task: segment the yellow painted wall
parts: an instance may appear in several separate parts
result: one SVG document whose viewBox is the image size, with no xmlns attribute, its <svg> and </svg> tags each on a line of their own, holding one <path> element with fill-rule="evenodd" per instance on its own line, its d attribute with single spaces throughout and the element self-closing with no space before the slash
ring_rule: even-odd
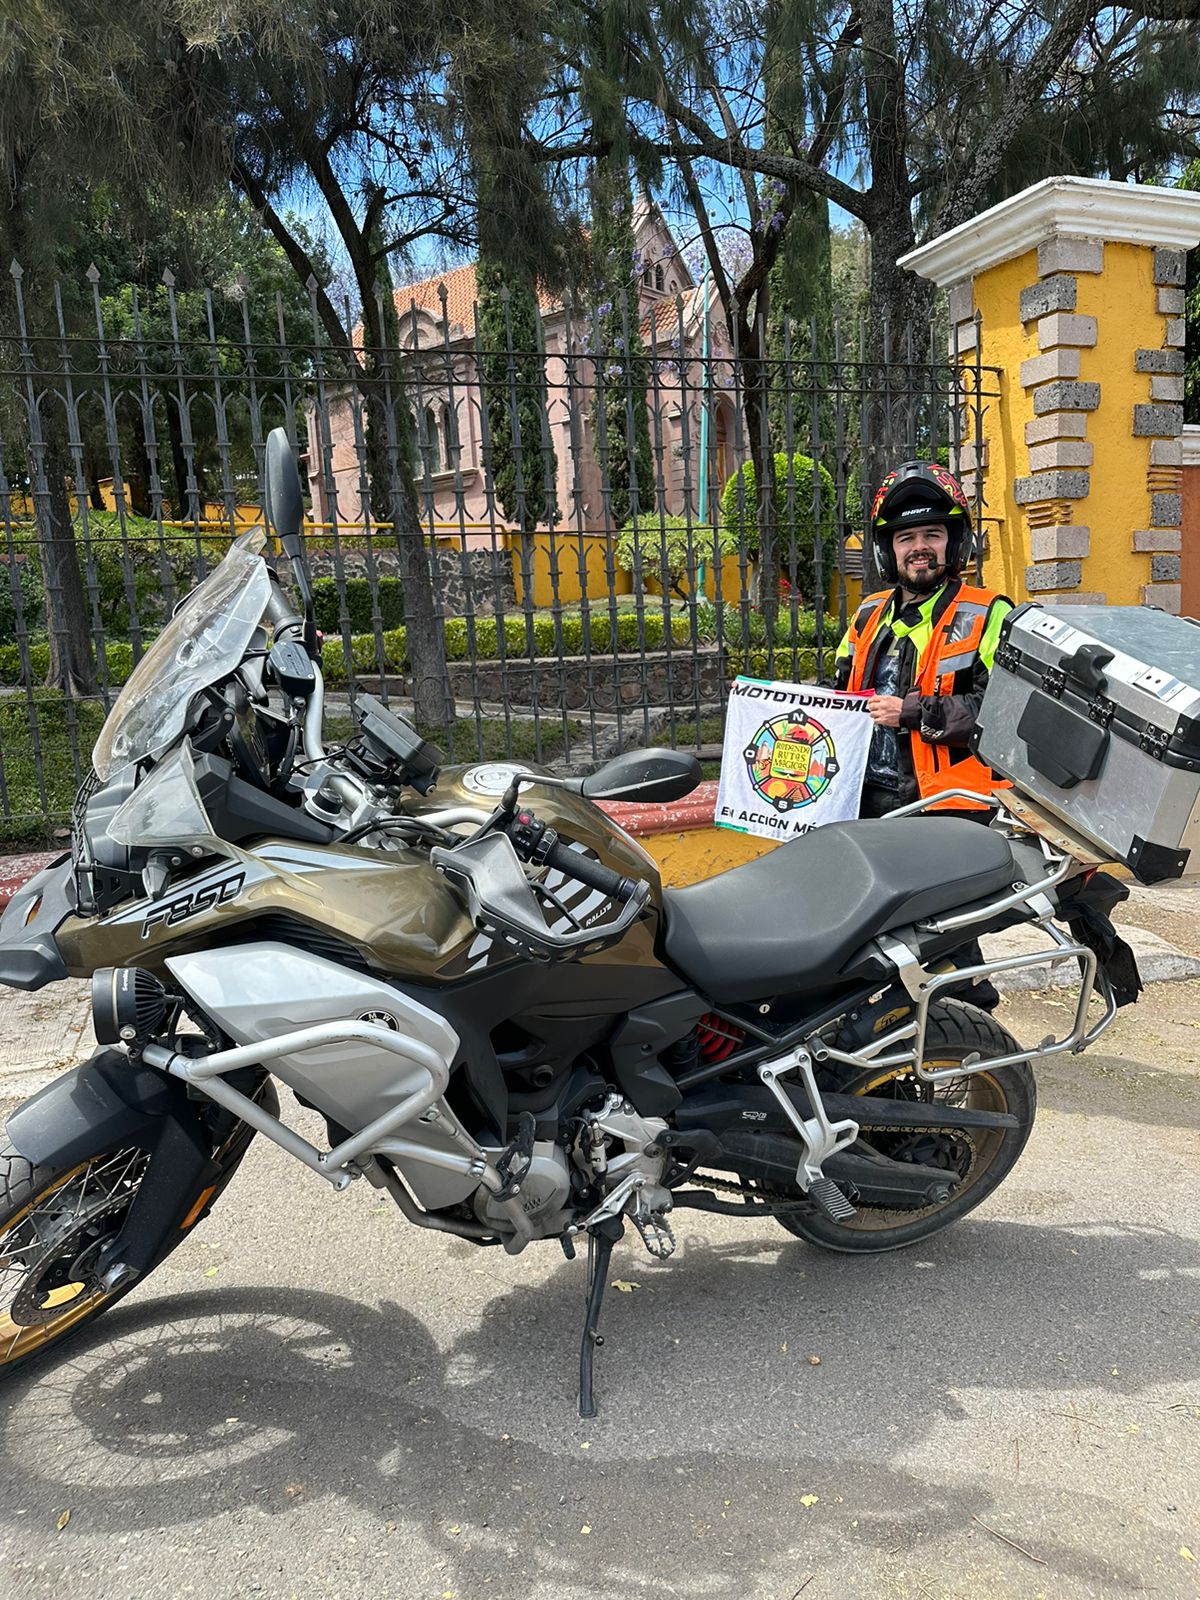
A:
<svg viewBox="0 0 1200 1600">
<path fill-rule="evenodd" d="M 1078 273 L 1076 313 L 1097 318 L 1098 344 L 1080 350 L 1080 381 L 1101 384 L 1101 407 L 1088 415 L 1086 439 L 1094 448 L 1088 497 L 1071 504 L 1070 520 L 1090 528 L 1090 553 L 1083 563 L 1080 591 L 1104 593 L 1111 604 L 1138 604 L 1149 575 L 1148 558 L 1132 549 L 1132 532 L 1149 524 L 1148 443 L 1132 434 L 1134 404 L 1149 401 L 1149 379 L 1134 371 L 1134 351 L 1162 346 L 1163 322 L 1156 309 L 1152 249 L 1138 244 L 1105 243 L 1103 273 Z M 988 451 L 984 480 L 985 516 L 1002 520 L 988 526 L 989 546 L 984 568 L 984 583 L 1019 600 L 1026 598 L 1025 567 L 1031 562 L 1029 517 L 1013 496 L 1013 481 L 1030 473 L 1024 426 L 1034 419 L 1033 394 L 1020 385 L 1020 363 L 1039 354 L 1036 319 L 1025 326 L 1020 319 L 1020 292 L 1038 281 L 1037 250 L 981 272 L 974 280 L 975 303 L 982 317 L 982 362 L 1001 369 L 999 402 L 987 402 L 983 431 Z"/>
<path fill-rule="evenodd" d="M 532 547 L 532 585 L 534 606 L 542 607 L 579 602 L 582 595 L 581 558 L 584 568 L 589 598 L 607 598 L 609 591 L 608 540 L 603 532 L 589 533 L 555 532 L 552 543 L 549 531 L 539 531 L 529 536 Z M 521 535 L 509 534 L 507 538 L 513 566 L 514 582 L 518 603 L 525 603 Z M 614 562 L 613 590 L 618 594 L 632 593 L 632 579 Z"/>
<path fill-rule="evenodd" d="M 1081 380 L 1101 383 L 1101 408 L 1089 416 L 1087 438 L 1094 446 L 1089 495 L 1079 506 L 1079 521 L 1091 529 L 1090 552 L 1083 564 L 1081 589 L 1105 593 L 1109 604 L 1141 604 L 1141 587 L 1150 577 L 1148 556 L 1132 550 L 1132 533 L 1149 525 L 1150 498 L 1147 483 L 1149 440 L 1132 436 L 1134 404 L 1149 402 L 1149 377 L 1134 371 L 1135 351 L 1140 348 L 1158 349 L 1162 346 L 1164 323 L 1156 308 L 1152 249 L 1146 245 L 1106 242 L 1103 274 L 1078 274 L 1077 313 L 1097 317 L 1098 345 L 1081 351 Z"/>
<path fill-rule="evenodd" d="M 1025 567 L 1030 561 L 1027 519 L 1013 497 L 1013 478 L 1029 473 L 1024 427 L 1034 417 L 1032 397 L 1020 384 L 1020 362 L 1038 353 L 1035 323 L 1028 334 L 1020 319 L 1020 291 L 1038 281 L 1037 252 L 1033 250 L 978 274 L 974 280 L 975 303 L 981 318 L 981 362 L 1000 369 L 1000 400 L 985 400 L 983 435 L 987 451 L 987 467 L 984 477 L 984 517 L 1001 521 L 987 521 L 988 548 L 984 566 L 984 584 L 1019 601 L 1027 598 L 1024 581 Z M 991 374 L 983 374 L 985 389 L 995 385 Z"/>
</svg>

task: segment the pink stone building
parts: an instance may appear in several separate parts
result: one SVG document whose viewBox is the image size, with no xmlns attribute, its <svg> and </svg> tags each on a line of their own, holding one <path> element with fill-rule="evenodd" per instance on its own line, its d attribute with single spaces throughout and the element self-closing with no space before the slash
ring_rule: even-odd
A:
<svg viewBox="0 0 1200 1600">
<path fill-rule="evenodd" d="M 643 342 L 656 371 L 648 394 L 652 450 L 668 513 L 698 515 L 701 483 L 701 416 L 708 404 L 707 498 L 709 519 L 715 521 L 724 483 L 747 452 L 738 450 L 731 344 L 714 290 L 709 290 L 709 362 L 704 363 L 704 289 L 696 285 L 657 206 L 641 201 L 635 219 L 635 242 L 642 271 L 634 286 Z M 421 467 L 418 488 L 427 523 L 446 542 L 464 549 L 496 549 L 515 527 L 489 499 L 484 460 L 484 433 L 475 356 L 476 269 L 472 263 L 396 291 L 402 348 L 410 353 L 407 369 L 408 395 L 415 417 Z M 593 421 L 594 368 L 588 352 L 589 321 L 580 313 L 573 323 L 561 299 L 545 294 L 539 297 L 546 355 L 549 432 L 557 463 L 557 533 L 609 542 L 618 530 L 607 524 Z M 347 400 L 330 407 L 328 439 L 320 440 L 316 416 L 310 418 L 309 457 L 314 519 L 348 529 L 362 521 L 362 469 L 356 442 L 363 431 Z M 541 458 L 532 466 L 531 504 L 544 500 Z M 652 513 L 655 485 L 641 491 L 642 504 Z"/>
</svg>

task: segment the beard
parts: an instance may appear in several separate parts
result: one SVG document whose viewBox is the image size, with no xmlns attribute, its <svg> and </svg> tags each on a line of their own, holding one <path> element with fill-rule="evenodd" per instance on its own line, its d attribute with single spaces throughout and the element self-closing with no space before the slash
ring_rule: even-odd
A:
<svg viewBox="0 0 1200 1600">
<path fill-rule="evenodd" d="M 928 595 L 940 587 L 946 580 L 948 569 L 944 563 L 929 563 L 910 568 L 907 564 L 900 569 L 900 579 L 902 586 L 915 595 Z"/>
</svg>

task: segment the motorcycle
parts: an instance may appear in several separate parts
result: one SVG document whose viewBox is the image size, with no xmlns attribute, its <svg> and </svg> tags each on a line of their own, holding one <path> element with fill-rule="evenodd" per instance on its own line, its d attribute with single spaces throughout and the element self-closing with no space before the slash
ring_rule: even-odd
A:
<svg viewBox="0 0 1200 1600">
<path fill-rule="evenodd" d="M 444 767 L 441 752 L 378 698 L 358 696 L 353 736 L 337 749 L 323 744 L 324 691 L 311 594 L 302 555 L 300 475 L 280 429 L 268 439 L 266 509 L 303 599 L 300 613 L 264 556 L 265 530 L 243 534 L 148 649 L 112 708 L 74 808 L 70 850 L 17 893 L 0 920 L 0 981 L 23 990 L 90 975 L 97 1053 L 16 1110 L 0 1158 L 0 1368 L 8 1372 L 61 1347 L 153 1272 L 218 1203 L 256 1133 L 270 1139 L 337 1192 L 365 1179 L 414 1225 L 517 1255 L 534 1241 L 556 1241 L 569 1259 L 586 1242 L 587 1290 L 579 1376 L 580 1414 L 594 1416 L 593 1359 L 613 1246 L 630 1225 L 653 1258 L 674 1253 L 673 1217 L 686 1208 L 777 1223 L 799 1240 L 855 1255 L 910 1246 L 973 1211 L 1012 1171 L 1034 1126 L 1036 1059 L 1088 1047 L 1116 1015 L 1112 930 L 1101 906 L 1083 913 L 1094 863 L 995 795 L 990 827 L 934 816 L 830 825 L 707 882 L 664 890 L 653 859 L 602 811 L 599 802 L 675 800 L 699 782 L 696 759 L 671 750 L 622 753 L 582 779 L 510 762 Z M 1046 960 L 1044 951 L 955 966 L 956 951 L 983 932 L 1023 924 L 1044 928 L 1056 960 L 1079 968 L 1075 1014 L 1063 1037 L 1025 1046 L 965 998 L 963 984 Z M 282 1119 L 277 1083 L 324 1119 L 328 1144 L 316 1145 Z"/>
</svg>

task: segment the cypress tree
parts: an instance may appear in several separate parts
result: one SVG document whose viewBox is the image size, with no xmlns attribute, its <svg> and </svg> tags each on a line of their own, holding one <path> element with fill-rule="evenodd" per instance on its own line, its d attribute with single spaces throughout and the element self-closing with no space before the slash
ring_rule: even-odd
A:
<svg viewBox="0 0 1200 1600">
<path fill-rule="evenodd" d="M 597 379 L 593 415 L 597 450 L 606 469 L 613 525 L 621 528 L 635 512 L 643 517 L 654 512 L 654 481 L 646 391 L 650 372 L 642 339 L 636 286 L 640 271 L 633 231 L 633 199 L 627 162 L 614 160 L 599 162 L 591 175 L 592 243 L 596 290 L 593 357 Z"/>
<path fill-rule="evenodd" d="M 490 438 L 492 479 L 496 501 L 508 521 L 519 523 L 522 529 L 557 520 L 557 459 L 549 437 L 545 361 L 539 338 L 536 296 L 530 287 L 518 281 L 493 257 L 481 252 L 476 265 L 477 325 L 481 377 Z"/>
</svg>

